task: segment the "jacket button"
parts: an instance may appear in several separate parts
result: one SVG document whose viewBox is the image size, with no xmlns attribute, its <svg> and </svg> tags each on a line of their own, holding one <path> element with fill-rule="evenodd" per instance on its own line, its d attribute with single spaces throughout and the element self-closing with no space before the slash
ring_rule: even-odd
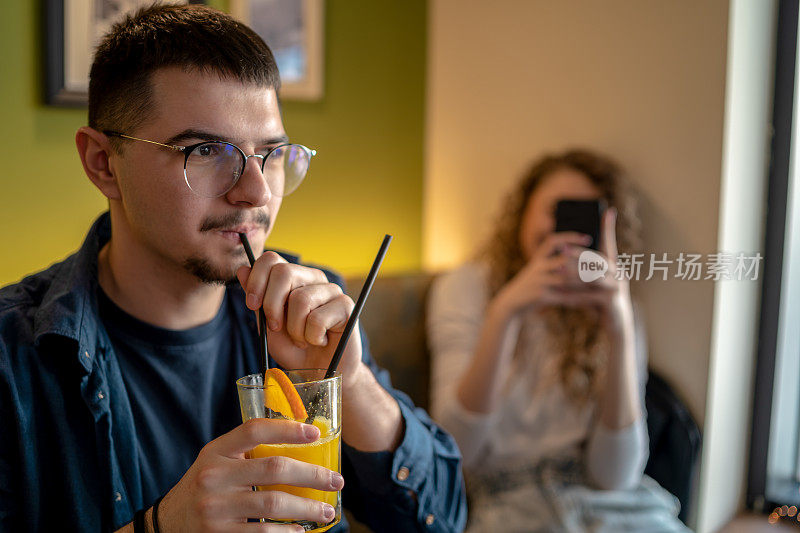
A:
<svg viewBox="0 0 800 533">
<path fill-rule="evenodd" d="M 115 492 L 114 496 L 114 500 L 117 502 L 119 502 L 122 500 L 122 496 L 120 492 Z"/>
<path fill-rule="evenodd" d="M 435 518 L 433 514 L 428 514 L 425 519 L 425 521 L 426 525 L 430 526 L 434 524 Z"/>
<path fill-rule="evenodd" d="M 408 468 L 406 467 L 402 467 L 398 470 L 397 475 L 397 479 L 400 481 L 406 481 L 409 476 L 410 472 Z"/>
<path fill-rule="evenodd" d="M 105 396 L 103 392 L 101 391 L 102 392 L 98 392 L 97 397 L 100 400 L 104 399 Z"/>
</svg>

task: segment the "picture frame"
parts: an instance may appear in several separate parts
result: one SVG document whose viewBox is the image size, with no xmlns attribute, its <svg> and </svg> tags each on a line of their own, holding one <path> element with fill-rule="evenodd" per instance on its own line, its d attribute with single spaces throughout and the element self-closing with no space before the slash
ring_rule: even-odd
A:
<svg viewBox="0 0 800 533">
<path fill-rule="evenodd" d="M 126 14 L 139 8 L 152 4 L 152 0 L 43 0 L 44 59 L 44 100 L 47 105 L 66 107 L 79 107 L 87 105 L 88 95 L 88 77 L 95 46 L 99 40 L 111 27 L 113 23 Z M 188 3 L 201 4 L 205 2 L 194 0 L 169 2 L 184 4 Z"/>
<path fill-rule="evenodd" d="M 281 76 L 280 97 L 285 100 L 299 100 L 312 101 L 321 99 L 324 94 L 324 0 L 230 0 L 229 7 L 232 15 L 249 26 L 264 39 L 272 51 L 278 65 Z"/>
</svg>

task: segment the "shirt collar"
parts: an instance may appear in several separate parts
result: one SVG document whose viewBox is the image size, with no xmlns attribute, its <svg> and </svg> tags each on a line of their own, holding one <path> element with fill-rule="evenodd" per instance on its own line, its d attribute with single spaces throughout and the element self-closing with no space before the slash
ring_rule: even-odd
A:
<svg viewBox="0 0 800 533">
<path fill-rule="evenodd" d="M 77 341 L 82 365 L 89 371 L 98 346 L 99 320 L 96 295 L 98 266 L 98 254 L 103 245 L 111 238 L 111 228 L 109 212 L 105 212 L 99 216 L 93 224 L 78 252 L 53 267 L 55 269 L 50 284 L 34 317 L 34 340 L 38 345 L 46 335 L 57 335 Z"/>
</svg>

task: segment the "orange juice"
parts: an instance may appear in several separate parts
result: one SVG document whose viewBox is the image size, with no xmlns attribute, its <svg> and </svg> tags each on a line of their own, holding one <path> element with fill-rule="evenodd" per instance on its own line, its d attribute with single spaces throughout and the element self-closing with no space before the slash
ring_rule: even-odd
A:
<svg viewBox="0 0 800 533">
<path fill-rule="evenodd" d="M 255 418 L 272 418 L 304 422 L 311 412 L 314 416 L 313 424 L 320 429 L 320 438 L 313 443 L 303 444 L 261 444 L 248 452 L 249 459 L 281 456 L 340 472 L 341 398 L 341 376 L 337 374 L 325 379 L 326 369 L 306 369 L 285 371 L 271 367 L 265 374 L 253 374 L 236 380 L 243 422 Z M 341 520 L 341 499 L 339 491 L 325 491 L 281 484 L 257 486 L 256 490 L 275 490 L 329 504 L 335 509 L 335 517 L 329 524 L 305 520 L 272 516 L 260 519 L 264 522 L 292 523 L 300 525 L 307 531 L 321 532 L 327 530 Z"/>
<path fill-rule="evenodd" d="M 261 444 L 249 452 L 249 458 L 260 458 L 274 456 L 281 456 L 316 465 L 338 472 L 340 471 L 340 431 L 332 433 L 330 429 L 330 423 L 327 419 L 316 418 L 312 423 L 320 429 L 320 438 L 312 443 L 306 444 Z M 322 491 L 315 489 L 285 485 L 267 485 L 258 486 L 258 490 L 278 490 L 302 497 L 308 498 L 327 503 L 336 508 L 338 503 L 337 492 Z"/>
</svg>

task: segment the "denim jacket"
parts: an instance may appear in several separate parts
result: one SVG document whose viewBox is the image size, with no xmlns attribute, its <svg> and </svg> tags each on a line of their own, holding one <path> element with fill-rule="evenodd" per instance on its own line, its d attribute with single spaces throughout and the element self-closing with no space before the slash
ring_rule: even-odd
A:
<svg viewBox="0 0 800 533">
<path fill-rule="evenodd" d="M 134 512 L 153 503 L 143 501 L 133 418 L 117 359 L 97 310 L 97 253 L 110 237 L 110 220 L 106 212 L 94 224 L 79 251 L 62 262 L 0 290 L 0 531 L 112 531 L 131 521 Z M 391 387 L 388 372 L 377 367 L 364 341 L 363 360 L 399 404 L 406 429 L 401 443 L 395 452 L 364 453 L 343 444 L 344 506 L 376 531 L 420 531 L 443 532 L 462 531 L 467 517 L 459 450 L 451 437 L 432 422 L 425 411 L 415 407 L 407 396 Z M 241 300 L 240 313 L 234 323 L 249 330 L 244 334 L 252 338 L 255 321 L 244 305 L 243 291 L 231 285 L 228 296 Z M 332 281 L 342 284 L 339 278 L 326 271 Z"/>
</svg>

